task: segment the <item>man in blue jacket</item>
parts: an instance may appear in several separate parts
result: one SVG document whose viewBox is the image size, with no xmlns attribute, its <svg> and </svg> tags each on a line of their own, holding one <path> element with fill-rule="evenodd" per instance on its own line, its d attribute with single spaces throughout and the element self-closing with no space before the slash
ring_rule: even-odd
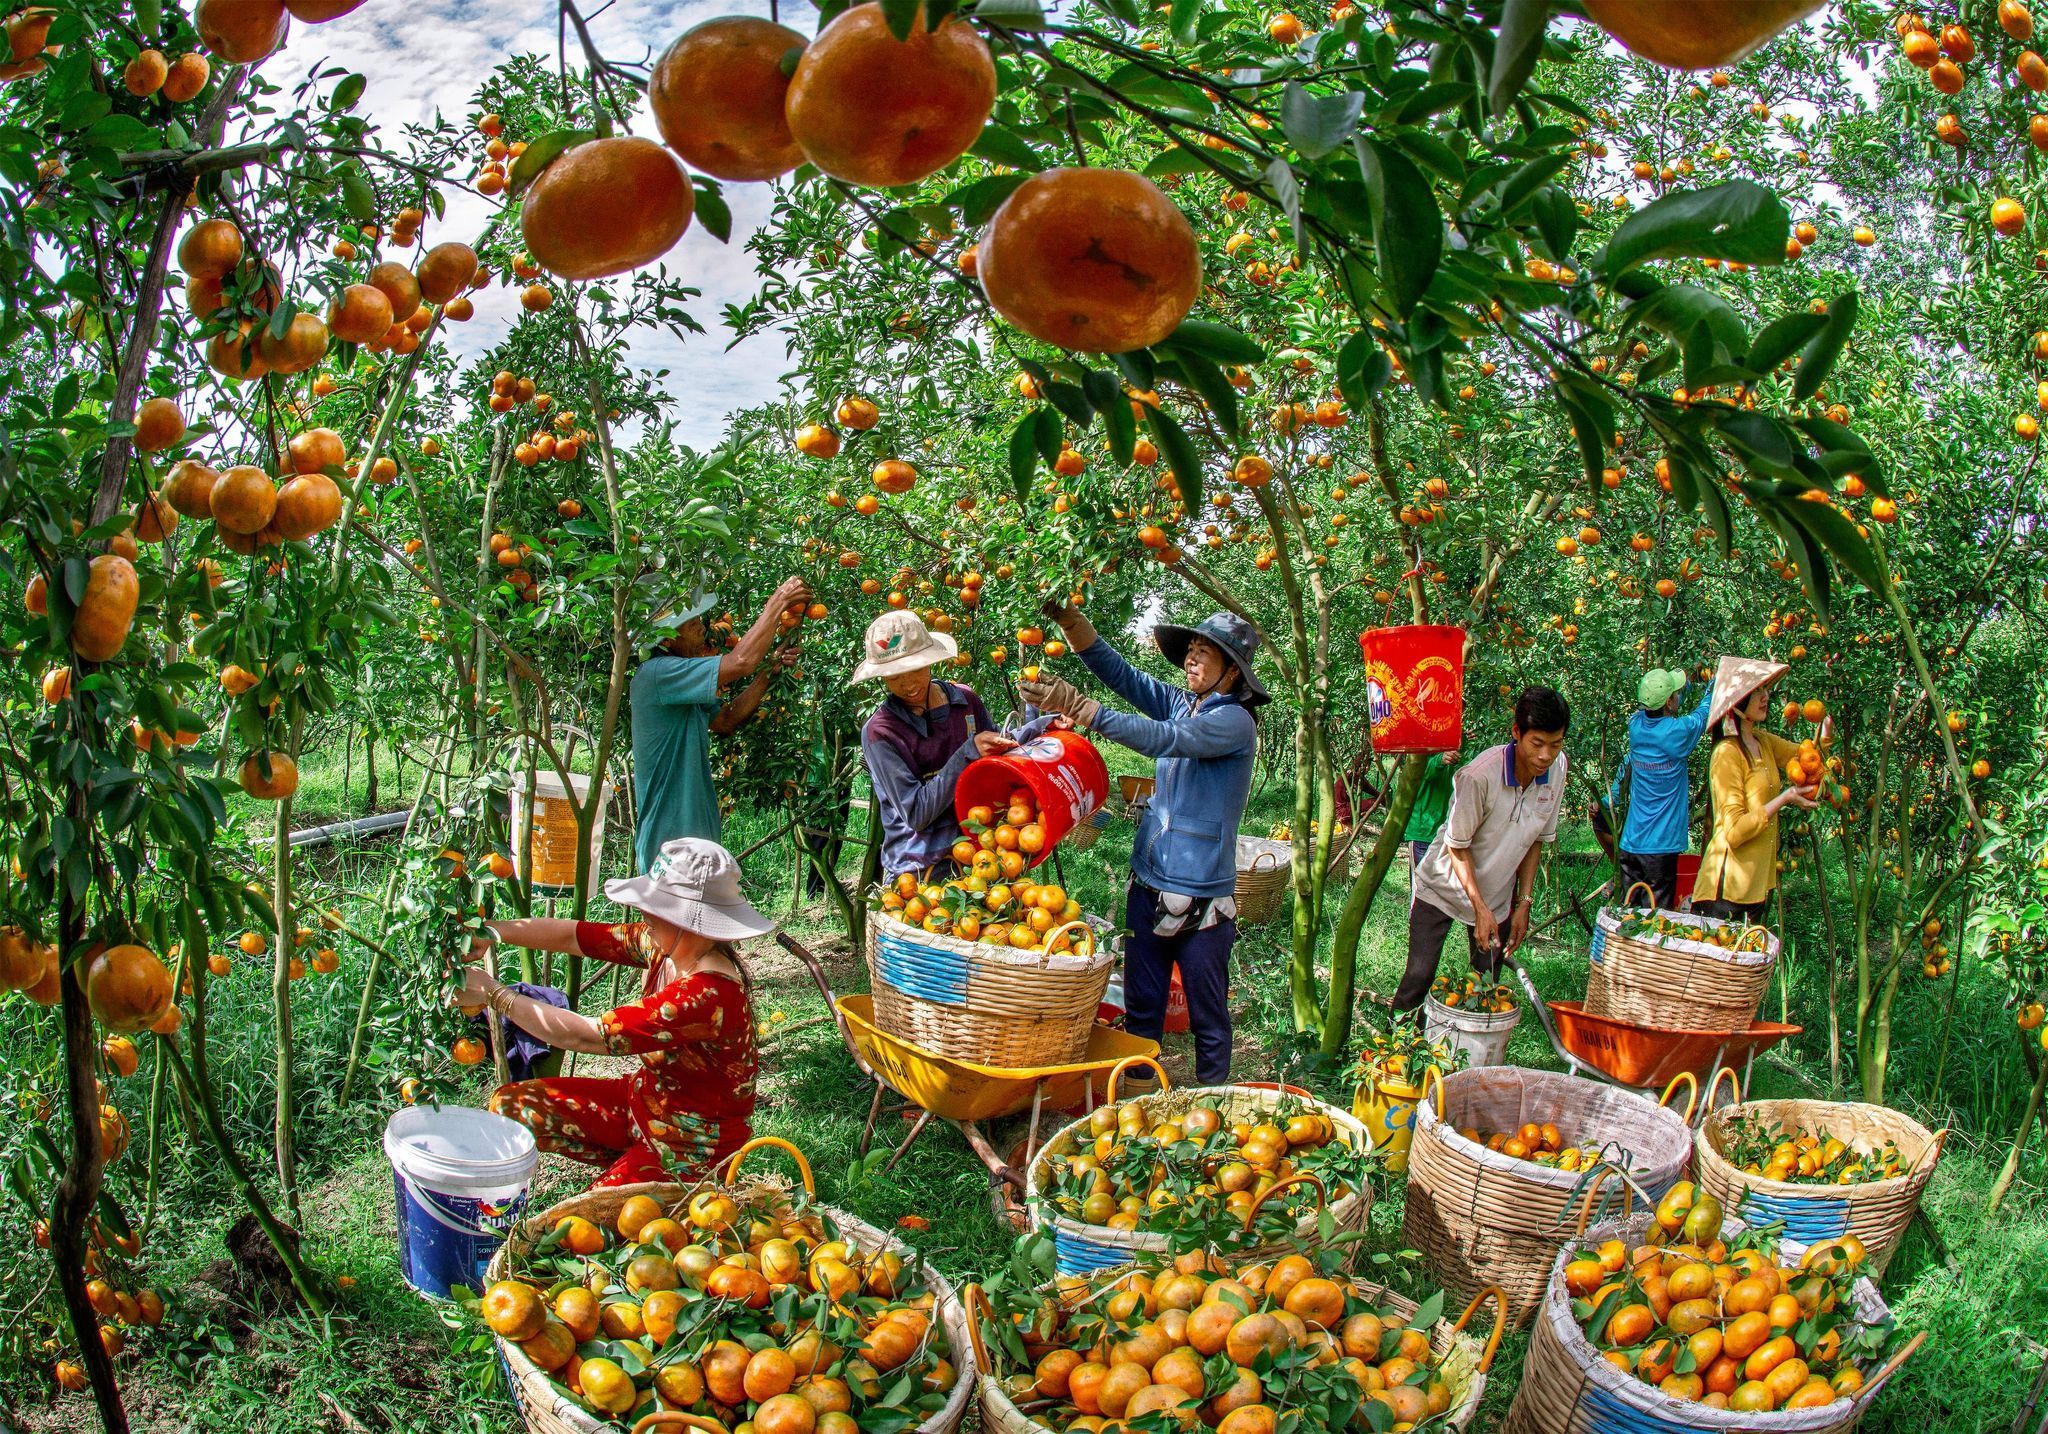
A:
<svg viewBox="0 0 2048 1434">
<path fill-rule="evenodd" d="M 1679 696 L 1689 683 L 1685 671 L 1653 669 L 1643 675 L 1637 692 L 1641 709 L 1632 714 L 1628 727 L 1629 747 L 1608 794 L 1609 807 L 1618 806 L 1624 779 L 1630 787 L 1626 818 L 1620 841 L 1619 879 L 1623 904 L 1631 904 L 1630 892 L 1640 883 L 1651 888 L 1657 908 L 1677 908 L 1677 859 L 1689 845 L 1689 757 L 1706 730 L 1713 694 L 1707 689 L 1694 712 L 1678 716 Z"/>
<path fill-rule="evenodd" d="M 1160 652 L 1187 677 L 1185 690 L 1141 673 L 1098 636 L 1089 620 L 1075 609 L 1051 602 L 1044 608 L 1093 675 L 1139 710 L 1136 714 L 1111 710 L 1049 672 L 1019 684 L 1023 700 L 1156 760 L 1156 789 L 1136 833 L 1126 908 L 1125 997 L 1129 1032 L 1159 1041 L 1173 972 L 1177 964 L 1188 1002 L 1198 1084 L 1227 1084 L 1233 1053 L 1227 964 L 1235 936 L 1236 839 L 1251 785 L 1258 735 L 1253 710 L 1271 699 L 1251 669 L 1259 635 L 1244 618 L 1219 611 L 1194 628 L 1163 624 L 1153 631 Z"/>
</svg>

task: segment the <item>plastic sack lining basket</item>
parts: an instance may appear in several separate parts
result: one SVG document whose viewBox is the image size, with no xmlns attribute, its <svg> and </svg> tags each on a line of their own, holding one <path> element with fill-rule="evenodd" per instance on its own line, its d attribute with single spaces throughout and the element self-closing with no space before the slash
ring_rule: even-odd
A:
<svg viewBox="0 0 2048 1434">
<path fill-rule="evenodd" d="M 1581 1205 L 1590 1206 L 1606 1176 L 1563 1170 L 1508 1156 L 1458 1134 L 1458 1128 L 1513 1132 L 1525 1123 L 1557 1123 L 1570 1146 L 1600 1146 L 1609 1161 L 1624 1167 L 1631 1182 L 1654 1201 L 1682 1176 L 1691 1157 L 1690 1100 L 1684 1115 L 1631 1092 L 1566 1075 L 1511 1067 L 1486 1067 L 1441 1076 L 1433 1067 L 1424 1074 L 1410 1152 L 1404 1215 L 1404 1238 L 1423 1253 L 1431 1279 L 1465 1296 L 1491 1284 L 1504 1289 L 1514 1322 L 1525 1320 L 1539 1305 L 1554 1257 Z"/>
<path fill-rule="evenodd" d="M 925 932 L 882 912 L 870 912 L 867 924 L 867 955 L 877 1025 L 886 1032 L 942 1056 L 990 1067 L 1033 1068 L 1071 1064 L 1082 1058 L 1115 962 L 1114 953 L 1099 946 L 1087 924 L 1076 921 L 1047 933 L 1048 940 L 1066 930 L 1086 934 L 1087 954 L 1018 949 Z"/>
<path fill-rule="evenodd" d="M 1054 1211 L 1043 1196 L 1052 1176 L 1052 1158 L 1071 1155 L 1094 1139 L 1087 1116 L 1062 1128 L 1041 1147 L 1027 1171 L 1026 1200 L 1033 1224 L 1053 1234 L 1056 1272 L 1061 1276 L 1090 1275 L 1150 1256 L 1167 1257 L 1172 1242 L 1167 1234 L 1095 1226 Z M 1367 1127 L 1352 1114 L 1290 1087 L 1260 1085 L 1166 1088 L 1166 1073 L 1149 1057 L 1131 1057 L 1112 1070 L 1105 1101 L 1117 1102 L 1117 1084 L 1124 1070 L 1142 1063 L 1160 1073 L 1162 1089 L 1135 1102 L 1157 1120 L 1170 1120 L 1199 1103 L 1214 1106 L 1226 1123 L 1263 1121 L 1288 1105 L 1315 1113 L 1330 1122 L 1336 1140 L 1363 1153 L 1373 1149 Z M 1372 1194 L 1362 1180 L 1359 1188 L 1330 1199 L 1319 1181 L 1313 1183 L 1339 1232 L 1366 1229 Z M 1305 1242 L 1319 1244 L 1319 1216 L 1312 1212 L 1298 1223 L 1290 1237 L 1261 1244 L 1249 1243 L 1234 1253 L 1246 1256 L 1287 1254 Z M 1274 1184 L 1268 1195 L 1291 1187 L 1291 1181 Z"/>
<path fill-rule="evenodd" d="M 1259 924 L 1272 920 L 1279 914 L 1291 888 L 1292 843 L 1274 839 L 1238 836 L 1236 851 L 1236 885 L 1234 895 L 1238 924 Z"/>
<path fill-rule="evenodd" d="M 1852 1397 L 1813 1409 L 1752 1412 L 1714 1409 L 1697 1402 L 1679 1400 L 1614 1367 L 1587 1338 L 1573 1316 L 1562 1265 L 1573 1251 L 1614 1237 L 1636 1246 L 1655 1216 L 1648 1212 L 1601 1224 L 1568 1241 L 1550 1272 L 1540 1314 L 1533 1328 L 1513 1406 L 1502 1426 L 1502 1434 L 1831 1434 L 1852 1429 L 1862 1419 L 1872 1399 L 1926 1337 L 1918 1334 L 1869 1376 Z M 1860 1322 L 1882 1322 L 1889 1313 L 1870 1278 L 1855 1283 L 1850 1302 Z M 1724 1239 L 1741 1228 L 1741 1221 L 1727 1220 L 1722 1228 Z"/>
<path fill-rule="evenodd" d="M 1754 1225 L 1782 1219 L 1788 1236 L 1808 1244 L 1851 1234 L 1864 1244 L 1872 1272 L 1880 1278 L 1918 1208 L 1946 1140 L 1947 1131 L 1931 1132 L 1903 1112 L 1879 1105 L 1789 1099 L 1755 1101 L 1724 1107 L 1707 1115 L 1694 1139 L 1699 1184 L 1723 1203 L 1724 1208 Z M 1757 1118 L 1782 1128 L 1788 1138 L 1823 1132 L 1867 1151 L 1893 1142 L 1897 1147 L 1906 1173 L 1889 1179 L 1849 1185 L 1794 1184 L 1746 1174 L 1723 1155 L 1737 1119 Z"/>
<path fill-rule="evenodd" d="M 756 1183 L 738 1187 L 706 1181 L 692 1187 L 657 1181 L 594 1189 L 565 1200 L 520 1223 L 488 1267 L 487 1280 L 505 1279 L 514 1250 L 525 1251 L 564 1217 L 580 1216 L 611 1232 L 620 1208 L 634 1195 L 653 1198 L 673 1217 L 699 1189 L 724 1188 L 742 1202 L 771 1187 Z M 513 1397 L 530 1434 L 617 1434 L 620 1424 L 594 1415 L 534 1363 L 516 1343 L 495 1337 Z M 921 1272 L 934 1293 L 938 1317 L 933 1329 L 943 1331 L 947 1355 L 959 1375 L 942 1409 L 916 1427 L 916 1434 L 954 1434 L 963 1424 L 977 1379 L 964 1306 L 952 1286 L 927 1263 Z M 814 1204 L 811 1208 L 834 1224 L 844 1238 L 862 1252 L 892 1251 L 909 1262 L 919 1258 L 914 1249 L 844 1211 Z M 720 1167 L 719 1179 L 731 1183 L 741 1158 L 756 1148 L 771 1146 L 786 1150 L 797 1162 L 806 1194 L 815 1192 L 810 1165 L 795 1147 L 775 1137 L 763 1137 L 745 1144 Z M 630 1427 L 650 1434 L 683 1428 L 680 1420 L 650 1415 Z"/>
<path fill-rule="evenodd" d="M 1607 907 L 1597 913 L 1592 937 L 1585 1008 L 1589 1014 L 1655 1028 L 1721 1032 L 1747 1031 L 1754 1019 L 1779 954 L 1779 938 L 1764 927 L 1729 922 L 1687 912 L 1645 912 L 1639 908 Z M 1738 932 L 1736 949 L 1645 930 L 1624 930 L 1655 915 L 1671 925 Z"/>
<path fill-rule="evenodd" d="M 1484 1344 L 1466 1328 L 1488 1296 L 1500 1299 L 1499 1290 L 1487 1290 L 1474 1297 L 1455 1322 L 1447 1316 L 1432 1324 L 1429 1331 L 1432 1360 L 1443 1376 L 1452 1396 L 1449 1411 L 1430 1422 L 1428 1427 L 1460 1434 L 1470 1427 L 1485 1391 L 1487 1374 L 1507 1324 L 1503 1305 L 1496 1304 L 1492 1329 Z M 966 1321 L 978 1371 L 978 1400 L 983 1434 L 1046 1434 L 1049 1426 L 1028 1416 L 1004 1390 L 1002 1375 L 1025 1372 L 998 1368 L 1007 1363 L 1000 1351 L 990 1352 L 983 1333 L 983 1324 L 994 1317 L 979 1286 L 970 1284 L 963 1291 Z M 1349 1291 L 1371 1303 L 1377 1309 L 1411 1320 L 1420 1307 L 1416 1302 L 1374 1282 L 1352 1279 L 1344 1281 Z M 1093 1281 L 1084 1292 L 1061 1291 L 1059 1297 L 1073 1305 L 1105 1295 L 1124 1284 L 1134 1271 L 1126 1271 Z"/>
</svg>

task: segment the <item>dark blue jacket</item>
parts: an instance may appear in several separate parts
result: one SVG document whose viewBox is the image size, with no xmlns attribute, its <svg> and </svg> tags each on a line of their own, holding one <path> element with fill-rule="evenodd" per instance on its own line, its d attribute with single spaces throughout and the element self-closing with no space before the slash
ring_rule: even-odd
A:
<svg viewBox="0 0 2048 1434">
<path fill-rule="evenodd" d="M 1144 715 L 1102 708 L 1091 727 L 1098 734 L 1156 760 L 1156 791 L 1143 813 L 1133 847 L 1132 866 L 1135 879 L 1156 890 L 1209 899 L 1232 895 L 1236 881 L 1236 838 L 1251 787 L 1258 733 L 1252 714 L 1235 694 L 1211 694 L 1199 706 L 1191 693 L 1138 671 L 1100 637 L 1078 654 L 1090 672 Z"/>
</svg>

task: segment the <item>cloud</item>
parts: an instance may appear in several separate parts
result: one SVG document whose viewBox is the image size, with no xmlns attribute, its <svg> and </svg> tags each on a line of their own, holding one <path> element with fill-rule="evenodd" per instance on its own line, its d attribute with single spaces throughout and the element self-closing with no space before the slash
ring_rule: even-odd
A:
<svg viewBox="0 0 2048 1434">
<path fill-rule="evenodd" d="M 538 54 L 552 63 L 557 49 L 557 8 L 552 0 L 377 0 L 342 18 L 319 26 L 294 24 L 285 48 L 264 66 L 272 81 L 288 87 L 308 73 L 338 65 L 364 74 L 370 81 L 358 109 L 395 145 L 406 123 L 430 123 L 436 113 L 458 121 L 468 113 L 477 84 L 493 69 L 518 53 Z M 682 342 L 666 331 L 641 333 L 629 349 L 630 360 L 641 369 L 670 371 L 662 386 L 674 397 L 679 439 L 702 450 L 721 441 L 728 412 L 776 397 L 787 350 L 772 334 L 749 339 L 727 353 L 731 335 L 719 325 L 724 306 L 751 298 L 758 281 L 745 241 L 771 212 L 769 186 L 737 184 L 724 189 L 734 215 L 732 242 L 721 244 L 695 224 L 664 260 L 668 274 L 704 292 L 688 309 L 709 332 Z M 651 62 L 685 29 L 720 14 L 768 12 L 766 4 L 737 6 L 705 0 L 668 4 L 584 4 L 593 41 L 608 58 L 625 63 Z M 498 287 L 476 294 L 476 317 L 446 330 L 451 351 L 466 362 L 498 343 L 520 315 L 516 290 Z M 494 202 L 450 188 L 446 218 L 426 227 L 426 242 L 473 236 L 483 230 Z M 643 103 L 632 124 L 634 132 L 653 136 L 656 132 Z M 573 29 L 566 39 L 572 65 L 581 57 Z M 793 7 L 784 22 L 803 26 Z"/>
</svg>

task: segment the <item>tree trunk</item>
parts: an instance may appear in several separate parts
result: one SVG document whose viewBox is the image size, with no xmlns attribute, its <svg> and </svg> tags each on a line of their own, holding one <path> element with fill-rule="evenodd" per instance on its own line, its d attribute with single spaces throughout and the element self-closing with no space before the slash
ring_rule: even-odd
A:
<svg viewBox="0 0 2048 1434">
<path fill-rule="evenodd" d="M 1401 761 L 1385 812 L 1383 827 L 1338 919 L 1332 950 L 1330 991 L 1323 1019 L 1321 1050 L 1325 1059 L 1339 1059 L 1349 1042 L 1352 1019 L 1357 948 L 1374 899 L 1402 845 L 1402 834 L 1420 789 L 1427 757 L 1414 753 Z"/>
<path fill-rule="evenodd" d="M 280 798 L 276 808 L 273 846 L 272 899 L 276 920 L 276 944 L 273 964 L 272 987 L 276 1049 L 275 1062 L 274 1152 L 283 1203 L 294 1226 L 302 1225 L 296 1180 L 294 1126 L 295 1080 L 291 1000 L 291 963 L 294 958 L 296 925 L 292 912 L 290 821 L 293 799 L 290 795 Z M 300 743 L 299 724 L 295 719 L 289 740 L 291 758 L 297 760 Z"/>
<path fill-rule="evenodd" d="M 2014 1181 L 2020 1160 L 2043 1102 L 2044 1087 L 2048 1087 L 2048 1058 L 2040 1062 L 2028 1100 L 2014 1137 L 2012 1146 L 1988 1195 L 1985 1213 L 1987 1220 L 1996 1213 L 2002 1200 Z"/>
<path fill-rule="evenodd" d="M 373 728 L 366 729 L 365 752 L 367 790 L 364 809 L 367 814 L 376 812 L 378 793 L 378 777 L 376 763 L 376 754 L 377 742 Z"/>
</svg>

